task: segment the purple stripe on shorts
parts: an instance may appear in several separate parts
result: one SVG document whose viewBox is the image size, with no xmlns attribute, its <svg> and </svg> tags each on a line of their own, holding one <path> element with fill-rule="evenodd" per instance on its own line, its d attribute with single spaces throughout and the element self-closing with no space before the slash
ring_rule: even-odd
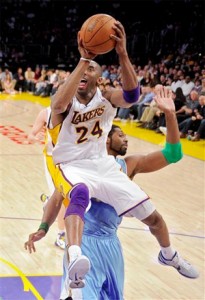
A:
<svg viewBox="0 0 205 300">
<path fill-rule="evenodd" d="M 143 200 L 139 203 L 126 211 L 119 215 L 120 218 L 122 216 L 136 207 L 140 205 L 146 201 L 150 199 L 150 197 L 147 198 Z"/>
</svg>

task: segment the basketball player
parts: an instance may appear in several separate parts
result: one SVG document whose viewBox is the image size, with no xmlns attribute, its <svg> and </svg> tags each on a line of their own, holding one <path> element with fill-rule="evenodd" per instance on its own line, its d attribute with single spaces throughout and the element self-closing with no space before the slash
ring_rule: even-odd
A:
<svg viewBox="0 0 205 300">
<path fill-rule="evenodd" d="M 51 104 L 52 111 L 51 116 L 50 132 L 57 137 L 57 142 L 53 150 L 53 157 L 55 164 L 59 167 L 58 187 L 65 197 L 70 199 L 70 204 L 66 210 L 65 219 L 66 232 L 68 244 L 68 252 L 70 261 L 69 270 L 69 276 L 71 280 L 70 288 L 81 287 L 84 285 L 82 280 L 90 268 L 90 262 L 86 257 L 82 255 L 80 247 L 83 229 L 85 211 L 89 209 L 89 198 L 95 197 L 104 199 L 115 208 L 119 216 L 142 202 L 147 202 L 148 196 L 125 176 L 126 175 L 119 171 L 120 167 L 111 156 L 107 156 L 106 144 L 107 136 L 110 129 L 118 107 L 131 107 L 138 99 L 140 91 L 135 71 L 129 59 L 126 48 L 126 37 L 123 25 L 116 21 L 113 27 L 117 36 L 111 35 L 111 38 L 116 41 L 116 45 L 115 49 L 118 55 L 122 73 L 123 90 L 116 89 L 110 90 L 103 96 L 97 86 L 98 81 L 101 76 L 101 67 L 95 62 L 91 60 L 96 56 L 83 48 L 81 39 L 78 33 L 78 47 L 81 57 L 80 61 L 74 70 L 53 97 Z M 65 182 L 70 183 L 70 187 L 67 191 L 64 187 Z M 47 224 L 43 223 L 40 227 L 46 230 L 48 229 Z M 124 184 L 117 184 L 117 182 L 124 182 Z M 109 190 L 109 196 L 106 195 Z"/>
<path fill-rule="evenodd" d="M 70 263 L 68 267 L 69 283 L 70 288 L 80 288 L 84 286 L 83 280 L 90 268 L 90 261 L 86 256 L 82 255 L 81 242 L 84 223 L 84 214 L 89 208 L 92 196 L 113 206 L 119 216 L 127 213 L 143 221 L 153 213 L 155 209 L 147 194 L 142 190 L 123 173 L 113 157 L 108 155 L 106 148 L 107 135 L 111 128 L 112 122 L 116 114 L 117 107 L 129 107 L 138 101 L 140 91 L 136 74 L 127 54 L 126 45 L 126 35 L 122 24 L 117 21 L 113 27 L 117 36 L 110 35 L 116 42 L 115 50 L 118 55 L 123 83 L 122 90 L 116 89 L 106 91 L 104 96 L 97 87 L 97 82 L 101 75 L 101 68 L 97 63 L 91 60 L 96 56 L 83 48 L 81 38 L 78 34 L 78 47 L 81 57 L 78 64 L 66 81 L 53 97 L 51 105 L 52 110 L 50 128 L 51 135 L 57 137 L 52 156 L 59 170 L 57 187 L 64 197 L 70 200 L 70 204 L 66 210 L 65 217 L 66 235 L 68 243 L 68 254 Z M 176 135 L 171 144 L 167 143 L 161 158 L 161 163 L 170 162 L 175 162 L 175 158 L 172 158 L 173 146 L 179 158 L 181 154 L 181 146 L 178 142 L 178 129 Z M 161 87 L 161 98 L 171 98 L 171 91 Z M 48 230 L 49 224 L 43 222 L 38 229 Z M 168 118 L 175 118 L 175 113 L 170 113 Z M 65 188 L 64 183 L 69 184 L 69 189 Z M 162 261 L 164 256 L 160 253 Z"/>
<path fill-rule="evenodd" d="M 50 115 L 51 111 L 50 106 L 46 108 L 42 109 L 37 116 L 32 127 L 30 134 L 28 135 L 28 139 L 29 143 L 32 143 L 45 141 L 45 146 L 43 151 L 44 155 L 44 166 L 47 183 L 49 190 L 50 195 L 52 195 L 55 189 L 54 185 L 55 179 L 55 166 L 53 162 L 52 155 L 52 149 L 53 147 L 49 134 L 46 129 Z M 62 206 L 57 217 L 58 227 L 58 231 L 55 243 L 56 246 L 62 249 L 65 249 L 65 227 L 64 220 L 65 208 L 66 207 Z M 47 201 L 44 204 L 45 207 Z"/>
</svg>

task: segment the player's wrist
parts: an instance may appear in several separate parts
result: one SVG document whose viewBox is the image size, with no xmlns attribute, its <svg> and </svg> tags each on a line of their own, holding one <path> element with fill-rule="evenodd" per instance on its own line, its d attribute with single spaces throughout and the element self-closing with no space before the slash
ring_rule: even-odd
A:
<svg viewBox="0 0 205 300">
<path fill-rule="evenodd" d="M 92 60 L 87 58 L 82 57 L 81 56 L 80 61 L 88 62 L 89 64 Z"/>
<path fill-rule="evenodd" d="M 48 223 L 44 222 L 42 222 L 39 227 L 38 230 L 39 231 L 40 230 L 44 230 L 46 234 L 48 232 L 49 228 L 49 227 Z"/>
<path fill-rule="evenodd" d="M 176 113 L 174 109 L 170 109 L 172 110 L 164 110 L 164 113 L 166 117 L 175 119 L 176 117 Z"/>
</svg>

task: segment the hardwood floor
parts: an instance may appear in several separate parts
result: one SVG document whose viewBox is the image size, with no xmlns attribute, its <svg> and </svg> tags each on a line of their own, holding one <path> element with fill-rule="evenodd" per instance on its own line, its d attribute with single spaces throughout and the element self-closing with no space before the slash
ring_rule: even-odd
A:
<svg viewBox="0 0 205 300">
<path fill-rule="evenodd" d="M 171 165 L 157 172 L 150 174 L 137 175 L 134 180 L 150 195 L 158 210 L 163 216 L 169 228 L 172 244 L 181 255 L 197 267 L 200 272 L 200 277 L 195 280 L 188 279 L 182 276 L 173 268 L 160 265 L 157 260 L 159 249 L 157 242 L 144 225 L 140 221 L 129 218 L 124 218 L 118 232 L 123 248 L 125 260 L 125 300 L 205 300 L 204 270 L 205 264 L 204 214 L 205 194 L 204 188 L 205 176 L 204 161 L 186 155 L 179 163 Z M 45 239 L 36 244 L 37 252 L 31 255 L 25 251 L 23 246 L 29 234 L 38 228 L 42 214 L 42 204 L 39 197 L 43 193 L 49 193 L 44 173 L 42 148 L 42 144 L 30 145 L 26 144 L 26 136 L 37 114 L 42 107 L 41 103 L 27 101 L 26 95 L 23 95 L 23 101 L 17 100 L 11 97 L 0 101 L 0 163 L 1 168 L 0 177 L 0 206 L 1 210 L 0 219 L 1 248 L 0 253 L 0 277 L 20 276 L 20 271 L 27 276 L 31 275 L 40 276 L 46 276 L 62 275 L 62 261 L 63 251 L 54 246 L 57 229 L 56 222 L 48 233 Z M 159 149 L 160 145 L 129 136 L 129 154 L 137 152 L 146 153 Z M 35 299 L 42 299 L 37 295 Z"/>
</svg>

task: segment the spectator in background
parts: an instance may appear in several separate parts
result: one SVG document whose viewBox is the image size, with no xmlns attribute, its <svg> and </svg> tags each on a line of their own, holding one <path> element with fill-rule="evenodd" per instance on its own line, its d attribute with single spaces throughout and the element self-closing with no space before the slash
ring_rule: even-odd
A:
<svg viewBox="0 0 205 300">
<path fill-rule="evenodd" d="M 35 89 L 35 81 L 34 76 L 35 78 L 35 74 L 32 70 L 31 67 L 28 67 L 27 70 L 26 69 L 24 76 L 25 74 L 26 86 L 26 91 L 31 92 L 29 93 L 34 93 Z"/>
<path fill-rule="evenodd" d="M 203 79 L 202 77 L 202 89 L 201 87 L 200 95 L 205 95 L 205 74 Z"/>
<path fill-rule="evenodd" d="M 192 81 L 191 80 L 190 76 L 187 76 L 186 75 L 185 80 L 181 87 L 184 95 L 186 96 L 184 97 L 188 97 L 191 91 L 193 90 L 194 86 L 194 82 Z"/>
<path fill-rule="evenodd" d="M 20 92 L 22 91 L 26 91 L 26 83 L 22 68 L 18 68 L 16 73 L 14 75 L 14 79 L 16 83 L 15 85 L 15 89 Z"/>
<path fill-rule="evenodd" d="M 38 66 L 36 66 L 34 73 L 34 83 L 38 82 L 38 80 L 41 76 L 41 68 Z"/>
<path fill-rule="evenodd" d="M 151 73 L 148 71 L 144 71 L 143 76 L 143 77 L 140 81 L 140 86 L 146 86 L 151 83 L 152 77 L 151 78 Z"/>
<path fill-rule="evenodd" d="M 12 80 L 13 80 L 13 75 L 11 71 L 7 68 L 5 68 L 4 72 L 2 72 L 1 78 L 2 76 L 2 80 L 3 82 L 6 78 L 8 74 L 9 74 Z"/>
<path fill-rule="evenodd" d="M 53 69 L 49 69 L 47 75 L 48 75 L 48 79 L 46 83 L 46 85 L 43 92 L 41 96 L 44 97 L 49 97 L 51 94 L 53 86 L 58 80 L 58 71 L 57 71 Z"/>
<path fill-rule="evenodd" d="M 176 112 L 179 112 L 177 111 L 186 104 L 186 97 L 184 95 L 181 87 L 178 87 L 175 92 L 174 95 L 173 100 L 174 98 L 175 108 Z"/>
<path fill-rule="evenodd" d="M 140 86 L 141 84 L 142 86 L 141 81 L 143 78 L 143 73 L 144 75 L 143 69 L 142 71 L 141 69 L 137 71 L 137 77 L 138 81 L 140 84 Z"/>
<path fill-rule="evenodd" d="M 165 75 L 163 74 L 160 75 L 159 84 L 160 84 L 164 86 L 168 85 L 167 84 L 167 79 Z"/>
<path fill-rule="evenodd" d="M 187 135 L 189 130 L 196 131 L 197 131 L 200 125 L 202 120 L 205 119 L 205 96 L 201 95 L 200 97 L 199 95 L 199 103 L 197 107 L 192 111 L 192 116 L 186 119 L 182 122 L 179 125 L 180 134 L 180 138 L 186 138 Z"/>
<path fill-rule="evenodd" d="M 176 114 L 184 105 L 185 107 L 186 102 L 186 98 L 183 94 L 181 87 L 177 87 L 175 94 L 173 91 L 172 96 L 174 101 L 175 107 Z M 164 116 L 163 112 L 158 112 L 158 125 L 156 129 L 156 133 L 165 132 L 166 130 L 166 125 L 165 114 Z"/>
<path fill-rule="evenodd" d="M 156 103 L 154 99 L 149 103 L 149 104 L 144 110 L 142 115 L 140 119 L 141 124 L 140 127 L 145 128 L 152 129 L 156 129 L 156 127 L 154 123 L 153 122 L 154 116 L 155 116 L 157 111 L 159 111 L 159 108 L 158 108 Z M 159 89 L 160 85 L 156 85 L 154 89 L 154 96 L 156 93 Z"/>
<path fill-rule="evenodd" d="M 134 105 L 137 109 L 137 116 L 138 120 L 140 120 L 142 116 L 144 110 L 146 106 L 149 106 L 153 99 L 155 95 L 154 91 L 155 87 L 156 84 L 152 82 L 150 82 L 146 87 L 146 93 L 145 97 L 139 102 L 138 100 L 138 103 Z"/>
<path fill-rule="evenodd" d="M 142 115 L 140 119 L 141 124 L 142 123 L 139 127 L 151 129 L 154 129 L 154 127 L 156 128 L 153 123 L 154 116 L 155 116 L 157 111 L 159 110 L 154 99 L 153 99 L 150 104 L 149 106 L 145 107 L 145 108 Z"/>
<path fill-rule="evenodd" d="M 178 123 L 178 124 L 182 122 L 184 120 L 188 118 L 192 115 L 193 110 L 196 109 L 199 103 L 198 100 L 199 96 L 197 92 L 193 90 L 190 94 L 188 99 L 187 97 L 186 100 L 186 104 L 183 106 L 177 111 L 176 112 Z"/>
<path fill-rule="evenodd" d="M 191 139 L 191 141 L 198 141 L 202 138 L 205 138 L 205 119 L 201 120 L 201 122 L 198 128 L 198 129 L 195 134 Z"/>
<path fill-rule="evenodd" d="M 102 65 L 102 77 L 106 79 L 109 79 L 109 75 L 110 75 L 107 65 L 103 64 L 105 65 Z"/>
<path fill-rule="evenodd" d="M 44 69 L 41 70 L 41 75 L 38 80 L 37 80 L 35 84 L 35 88 L 34 95 L 37 96 L 41 96 L 39 95 L 43 94 L 44 90 L 46 86 L 47 75 L 47 71 Z"/>
<path fill-rule="evenodd" d="M 194 82 L 194 86 L 193 90 L 198 91 L 196 92 L 200 95 L 202 89 L 201 80 L 198 78 L 196 78 Z"/>
<path fill-rule="evenodd" d="M 3 79 L 2 84 L 3 89 L 3 93 L 10 94 L 16 94 L 17 92 L 14 88 L 15 84 L 16 84 L 15 80 L 13 80 L 10 74 L 11 73 L 7 73 L 5 78 Z"/>
<path fill-rule="evenodd" d="M 113 81 L 117 80 L 118 76 L 118 68 L 116 66 L 112 65 L 110 69 L 110 73 L 109 78 L 111 82 L 115 82 Z"/>
</svg>

